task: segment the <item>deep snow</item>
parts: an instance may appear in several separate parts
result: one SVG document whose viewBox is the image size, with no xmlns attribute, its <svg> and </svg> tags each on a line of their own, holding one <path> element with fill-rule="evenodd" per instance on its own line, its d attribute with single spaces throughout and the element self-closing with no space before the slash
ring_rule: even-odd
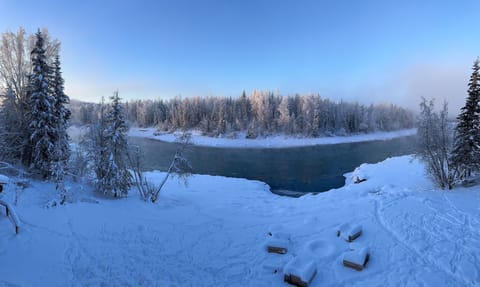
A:
<svg viewBox="0 0 480 287">
<path fill-rule="evenodd" d="M 254 139 L 245 139 L 245 133 L 238 133 L 236 138 L 220 137 L 212 137 L 204 136 L 197 132 L 193 131 L 191 143 L 195 145 L 228 148 L 282 148 L 306 146 L 322 145 L 359 142 L 378 140 L 386 140 L 400 137 L 416 135 L 417 129 L 407 129 L 398 131 L 386 132 L 380 132 L 347 136 L 322 137 L 314 138 L 286 136 L 287 135 L 277 135 L 265 137 L 261 137 Z M 154 139 L 166 142 L 175 142 L 177 138 L 178 133 L 158 133 L 155 128 L 141 128 L 131 127 L 127 135 L 134 137 L 140 137 Z"/>
<path fill-rule="evenodd" d="M 73 203 L 49 209 L 43 207 L 54 195 L 54 187 L 50 183 L 32 182 L 30 187 L 18 193 L 16 209 L 22 223 L 20 233 L 15 235 L 10 222 L 4 216 L 0 216 L 0 286 L 284 286 L 282 270 L 295 255 L 305 262 L 313 260 L 318 272 L 312 282 L 312 286 L 479 286 L 480 279 L 480 187 L 458 188 L 453 191 L 438 191 L 425 176 L 422 164 L 408 156 L 388 159 L 378 164 L 364 164 L 347 176 L 345 187 L 316 195 L 309 195 L 299 198 L 282 197 L 272 194 L 264 183 L 241 179 L 196 175 L 190 178 L 189 185 L 185 187 L 175 179 L 168 181 L 158 203 L 152 204 L 141 201 L 133 189 L 129 198 L 114 200 L 95 195 L 84 185 L 69 183 L 69 189 L 75 194 Z M 365 269 L 359 272 L 342 266 L 343 255 L 349 248 L 369 247 L 371 258 Z M 363 234 L 352 243 L 348 243 L 336 234 L 338 227 L 345 223 L 362 225 Z M 284 255 L 266 253 L 265 244 L 270 238 L 269 232 L 278 238 L 288 241 L 288 253 Z M 15 186 L 12 180 L 0 196 L 4 200 L 14 203 Z M 148 177 L 157 182 L 161 180 L 161 172 L 149 172 Z M 352 183 L 357 176 L 368 180 L 359 184 Z"/>
</svg>

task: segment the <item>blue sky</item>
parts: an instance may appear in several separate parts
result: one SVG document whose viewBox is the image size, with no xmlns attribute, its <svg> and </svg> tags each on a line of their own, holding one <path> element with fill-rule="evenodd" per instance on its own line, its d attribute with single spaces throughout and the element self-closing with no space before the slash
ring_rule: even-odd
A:
<svg viewBox="0 0 480 287">
<path fill-rule="evenodd" d="M 480 40 L 478 24 L 480 1 L 353 1 L 329 0 L 307 1 L 217 0 L 99 1 L 71 1 L 53 0 L 37 1 L 15 0 L 0 0 L 0 31 L 16 31 L 20 25 L 32 33 L 39 27 L 47 27 L 51 34 L 62 42 L 61 56 L 67 91 L 72 98 L 92 101 L 96 101 L 118 89 L 123 98 L 158 98 L 199 95 L 238 96 L 244 89 L 248 92 L 254 89 L 277 90 L 283 94 L 314 92 L 333 99 L 357 100 L 364 103 L 392 102 L 408 106 L 417 105 L 420 96 L 449 99 L 455 109 L 463 102 L 471 64 L 480 53 Z"/>
</svg>

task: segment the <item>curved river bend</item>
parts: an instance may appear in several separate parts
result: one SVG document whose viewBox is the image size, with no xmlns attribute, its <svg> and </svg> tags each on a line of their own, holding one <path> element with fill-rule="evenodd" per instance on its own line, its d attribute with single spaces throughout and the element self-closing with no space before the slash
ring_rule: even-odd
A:
<svg viewBox="0 0 480 287">
<path fill-rule="evenodd" d="M 343 174 L 351 171 L 363 163 L 373 163 L 381 161 L 389 157 L 415 153 L 416 140 L 414 135 L 388 140 L 316 146 L 274 149 L 265 148 L 259 149 L 253 148 L 221 148 L 197 146 L 191 146 L 186 154 L 190 161 L 195 173 L 244 178 L 263 181 L 270 185 L 272 191 L 279 190 L 287 190 L 301 192 L 320 192 L 343 186 L 345 181 Z M 144 169 L 166 171 L 177 148 L 177 144 L 162 142 L 158 140 L 130 137 L 130 143 L 139 146 L 145 156 Z"/>
</svg>

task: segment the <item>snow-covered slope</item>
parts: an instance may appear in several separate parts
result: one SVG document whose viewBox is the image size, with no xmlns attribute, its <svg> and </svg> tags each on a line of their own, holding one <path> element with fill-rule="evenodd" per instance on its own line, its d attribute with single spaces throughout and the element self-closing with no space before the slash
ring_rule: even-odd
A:
<svg viewBox="0 0 480 287">
<path fill-rule="evenodd" d="M 307 146 L 347 143 L 361 142 L 377 140 L 386 140 L 400 137 L 416 135 L 417 129 L 408 129 L 390 132 L 379 132 L 367 134 L 363 134 L 348 136 L 342 136 L 311 138 L 286 136 L 284 135 L 279 135 L 249 139 L 245 139 L 245 133 L 238 133 L 237 138 L 219 138 L 204 136 L 197 132 L 192 132 L 192 144 L 201 146 L 205 146 L 229 148 L 281 148 Z M 177 136 L 173 133 L 157 133 L 155 128 L 131 128 L 129 131 L 129 136 L 136 137 L 150 138 L 166 142 L 174 142 Z"/>
<path fill-rule="evenodd" d="M 454 191 L 439 191 L 425 178 L 422 165 L 407 155 L 372 165 L 363 165 L 347 176 L 345 187 L 316 195 L 310 195 L 299 198 L 280 197 L 270 193 L 267 186 L 260 182 L 212 176 L 192 176 L 187 189 L 175 180 L 168 181 L 157 205 L 143 202 L 132 192 L 132 196 L 126 199 L 112 200 L 93 195 L 88 188 L 72 184 L 71 189 L 77 193 L 75 203 L 48 209 L 43 207 L 53 194 L 53 185 L 37 181 L 19 194 L 16 208 L 23 225 L 20 233 L 16 236 L 9 221 L 0 215 L 0 286 L 283 286 L 282 268 L 295 256 L 314 262 L 318 271 L 310 286 L 479 286 L 480 279 L 480 187 L 459 188 Z M 370 251 L 370 261 L 362 272 L 342 267 L 343 254 L 351 248 L 366 246 Z M 361 224 L 364 233 L 351 244 L 336 236 L 337 227 L 342 223 Z M 269 232 L 288 243 L 288 251 L 286 255 L 272 254 L 265 252 L 265 244 L 269 239 Z M 15 188 L 11 182 L 0 196 L 3 200 L 13 201 Z M 153 180 L 160 180 L 159 173 L 153 172 L 147 175 Z M 353 183 L 357 176 L 368 180 L 359 184 Z"/>
</svg>

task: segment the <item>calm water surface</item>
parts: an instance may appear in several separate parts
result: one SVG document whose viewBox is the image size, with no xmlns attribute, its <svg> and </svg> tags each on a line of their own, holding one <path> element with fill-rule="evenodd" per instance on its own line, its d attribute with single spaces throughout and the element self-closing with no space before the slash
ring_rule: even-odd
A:
<svg viewBox="0 0 480 287">
<path fill-rule="evenodd" d="M 303 192 L 320 192 L 343 186 L 345 181 L 343 174 L 351 171 L 363 163 L 373 163 L 381 161 L 389 157 L 415 153 L 416 139 L 412 136 L 390 140 L 305 147 L 274 149 L 220 148 L 193 146 L 189 147 L 187 154 L 195 173 L 244 178 L 263 181 L 270 185 L 272 190 L 289 190 Z M 139 146 L 145 155 L 144 170 L 158 170 L 165 171 L 168 167 L 177 148 L 177 144 L 161 142 L 156 140 L 140 138 L 130 138 L 130 142 Z"/>
</svg>

